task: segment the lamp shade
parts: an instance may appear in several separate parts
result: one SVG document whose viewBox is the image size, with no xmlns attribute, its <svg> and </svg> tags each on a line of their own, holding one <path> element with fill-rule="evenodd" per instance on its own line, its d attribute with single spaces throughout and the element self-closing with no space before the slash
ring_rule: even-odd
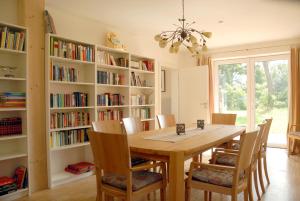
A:
<svg viewBox="0 0 300 201">
<path fill-rule="evenodd" d="M 203 35 L 208 38 L 210 38 L 212 36 L 212 32 L 202 32 L 202 36 Z"/>
</svg>

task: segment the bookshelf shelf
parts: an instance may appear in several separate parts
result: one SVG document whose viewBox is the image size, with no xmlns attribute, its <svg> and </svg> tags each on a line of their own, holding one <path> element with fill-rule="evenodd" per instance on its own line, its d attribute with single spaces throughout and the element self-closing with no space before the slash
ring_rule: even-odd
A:
<svg viewBox="0 0 300 201">
<path fill-rule="evenodd" d="M 16 54 L 20 54 L 25 55 L 28 53 L 26 51 L 22 51 L 10 49 L 4 48 L 0 48 L 0 52 L 3 53 L 7 53 L 12 54 L 10 53 Z"/>
<path fill-rule="evenodd" d="M 86 64 L 95 65 L 95 62 L 91 62 L 87 61 L 78 60 L 66 58 L 54 56 L 49 56 L 51 60 L 64 62 L 73 63 L 82 64 Z"/>
<path fill-rule="evenodd" d="M 154 107 L 156 105 L 152 104 L 148 104 L 144 105 L 131 105 L 131 107 Z"/>
<path fill-rule="evenodd" d="M 51 151 L 57 151 L 69 149 L 81 147 L 85 146 L 89 146 L 91 144 L 88 142 L 84 142 L 86 143 L 80 143 L 69 145 L 62 146 L 58 147 L 55 147 L 51 148 Z"/>
<path fill-rule="evenodd" d="M 94 171 L 91 171 L 89 172 L 77 175 L 66 172 L 60 172 L 53 175 L 53 186 L 61 185 L 62 184 L 71 182 L 88 177 L 94 175 Z"/>
<path fill-rule="evenodd" d="M 141 73 L 154 74 L 156 73 L 152 71 L 143 70 L 139 69 L 134 69 L 132 67 L 130 71 L 132 72 Z"/>
<path fill-rule="evenodd" d="M 50 129 L 50 132 L 65 131 L 69 130 L 82 129 L 87 128 L 91 128 L 91 125 L 86 125 L 88 126 L 84 126 L 72 127 L 60 128 L 54 129 Z"/>
<path fill-rule="evenodd" d="M 144 119 L 140 120 L 143 122 L 148 121 L 154 121 L 156 119 L 154 118 L 150 118 L 148 119 Z"/>
<path fill-rule="evenodd" d="M 127 71 L 130 69 L 127 67 L 118 66 L 114 65 L 102 64 L 97 64 L 97 68 L 109 69 L 122 70 Z"/>
<path fill-rule="evenodd" d="M 105 84 L 97 84 L 97 87 L 115 87 L 126 88 L 130 86 L 127 85 L 119 85 Z"/>
<path fill-rule="evenodd" d="M 10 135 L 12 136 L 7 136 L 3 137 L 5 136 L 0 137 L 0 141 L 11 140 L 19 139 L 26 138 L 27 138 L 27 135 Z"/>
<path fill-rule="evenodd" d="M 114 106 L 96 106 L 97 109 L 106 108 L 125 108 L 130 106 L 128 105 L 116 105 Z"/>
<path fill-rule="evenodd" d="M 50 108 L 50 110 L 72 110 L 87 109 L 94 109 L 94 106 L 87 106 L 85 107 L 64 107 L 54 108 Z"/>
<path fill-rule="evenodd" d="M 25 189 L 18 189 L 17 191 L 7 194 L 1 196 L 0 199 L 1 200 L 15 200 L 24 196 L 28 195 L 29 191 L 29 189 L 27 188 L 23 188 Z"/>
<path fill-rule="evenodd" d="M 148 87 L 136 86 L 131 86 L 131 88 L 136 89 L 150 89 L 154 90 L 156 88 L 152 87 Z"/>
<path fill-rule="evenodd" d="M 60 81 L 55 81 L 51 80 L 50 83 L 53 84 L 69 85 L 84 85 L 93 86 L 94 84 L 95 83 L 80 82 L 74 82 Z"/>
<path fill-rule="evenodd" d="M 5 112 L 18 111 L 26 111 L 26 108 L 0 108 L 0 112 Z"/>
<path fill-rule="evenodd" d="M 8 160 L 13 159 L 22 158 L 27 157 L 27 153 L 17 153 L 11 154 L 11 153 L 9 154 L 1 154 L 0 157 L 0 161 Z"/>
<path fill-rule="evenodd" d="M 11 81 L 9 80 L 14 81 L 26 81 L 26 79 L 25 78 L 21 78 L 9 77 L 0 77 L 0 80 L 6 80 Z"/>
</svg>

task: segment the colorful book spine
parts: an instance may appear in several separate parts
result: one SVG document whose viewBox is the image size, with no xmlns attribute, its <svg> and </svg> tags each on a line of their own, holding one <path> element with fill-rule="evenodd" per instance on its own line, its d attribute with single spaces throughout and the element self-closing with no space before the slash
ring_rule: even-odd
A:
<svg viewBox="0 0 300 201">
<path fill-rule="evenodd" d="M 7 107 L 25 107 L 26 105 L 26 94 L 23 92 L 3 92 L 1 93 L 0 94 L 0 107 L 4 108 Z"/>
<path fill-rule="evenodd" d="M 52 108 L 71 107 L 84 107 L 88 106 L 88 94 L 86 93 L 78 92 L 74 92 L 71 94 L 57 94 L 51 93 L 50 96 L 50 107 Z"/>
<path fill-rule="evenodd" d="M 76 82 L 78 81 L 78 78 L 79 72 L 76 68 L 72 67 L 68 67 L 63 65 L 53 64 L 52 66 L 50 78 L 51 80 L 58 81 Z"/>
<path fill-rule="evenodd" d="M 12 30 L 8 27 L 7 26 L 3 27 L 0 27 L 0 47 L 3 48 L 15 50 L 21 51 L 25 51 L 25 45 L 26 37 L 25 32 Z"/>
<path fill-rule="evenodd" d="M 121 57 L 116 57 L 110 53 L 103 51 L 98 51 L 97 54 L 97 63 L 108 65 L 119 66 L 124 67 L 128 67 L 129 65 L 129 60 L 127 58 Z"/>
<path fill-rule="evenodd" d="M 143 119 L 150 119 L 151 117 L 151 109 L 149 108 L 133 108 L 131 111 L 132 116 L 135 117 Z"/>
<path fill-rule="evenodd" d="M 90 113 L 88 112 L 65 112 L 67 113 L 61 112 L 54 112 L 56 113 L 51 113 L 50 120 L 50 128 L 52 129 L 61 128 L 74 127 L 85 126 L 90 125 Z"/>
<path fill-rule="evenodd" d="M 123 94 L 119 94 L 103 93 L 105 94 L 101 94 L 97 95 L 97 105 L 100 106 L 113 106 L 124 105 L 125 96 L 121 95 Z"/>
<path fill-rule="evenodd" d="M 95 51 L 94 47 L 89 45 L 78 44 L 62 40 L 52 37 L 50 39 L 50 52 L 51 56 L 53 56 L 71 59 L 92 62 L 96 61 L 95 60 L 94 55 Z"/>
<path fill-rule="evenodd" d="M 50 142 L 50 147 L 52 148 L 69 145 L 87 142 L 89 141 L 88 136 L 88 129 L 77 129 L 75 130 L 69 130 L 65 131 L 51 132 L 50 135 L 50 139 L 49 144 Z"/>
<path fill-rule="evenodd" d="M 104 71 L 97 71 L 97 83 L 102 84 L 119 85 L 124 85 L 125 83 L 125 76 L 122 74 L 110 72 Z"/>
<path fill-rule="evenodd" d="M 22 119 L 19 117 L 14 117 L 10 118 L 4 118 L 0 119 L 0 136 L 17 135 L 17 134 L 20 135 L 22 134 Z"/>
<path fill-rule="evenodd" d="M 99 121 L 110 120 L 119 120 L 121 121 L 123 117 L 123 110 L 107 110 L 105 111 L 98 111 L 98 119 Z"/>
<path fill-rule="evenodd" d="M 131 104 L 134 105 L 144 105 L 148 104 L 148 97 L 145 95 L 131 95 Z"/>
</svg>

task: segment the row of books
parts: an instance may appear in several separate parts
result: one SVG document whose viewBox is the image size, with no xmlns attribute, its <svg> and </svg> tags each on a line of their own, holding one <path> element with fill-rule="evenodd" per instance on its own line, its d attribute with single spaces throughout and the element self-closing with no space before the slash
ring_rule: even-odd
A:
<svg viewBox="0 0 300 201">
<path fill-rule="evenodd" d="M 140 75 L 136 75 L 135 72 L 131 72 L 131 86 L 147 87 L 151 87 L 150 84 L 149 85 L 146 79 L 144 79 L 144 80 L 140 78 Z"/>
<path fill-rule="evenodd" d="M 78 112 L 72 111 L 74 112 L 59 112 L 51 113 L 50 118 L 50 127 L 51 129 L 62 128 L 71 127 L 86 126 L 90 124 L 90 114 L 91 113 L 82 111 Z"/>
<path fill-rule="evenodd" d="M 148 71 L 154 72 L 154 65 L 153 61 L 149 60 L 145 60 L 135 61 L 132 60 L 130 63 L 131 67 L 136 69 Z"/>
<path fill-rule="evenodd" d="M 0 42 L 1 48 L 5 48 L 14 50 L 23 51 L 25 50 L 25 32 L 15 31 L 5 26 L 6 27 L 0 27 Z"/>
<path fill-rule="evenodd" d="M 51 108 L 64 107 L 83 107 L 88 106 L 88 94 L 86 93 L 78 92 L 74 92 L 71 94 L 57 94 L 51 93 L 50 96 L 50 106 Z"/>
<path fill-rule="evenodd" d="M 98 111 L 98 119 L 99 121 L 110 120 L 122 120 L 123 116 L 123 110 L 108 110 L 104 111 Z"/>
<path fill-rule="evenodd" d="M 134 105 L 144 105 L 148 104 L 147 98 L 148 99 L 146 95 L 131 95 L 131 104 Z"/>
<path fill-rule="evenodd" d="M 52 37 L 50 39 L 50 55 L 53 56 L 71 59 L 76 60 L 86 61 L 93 62 L 95 61 L 94 57 L 94 53 L 95 49 L 92 46 L 79 44 L 74 43 L 65 41 Z"/>
<path fill-rule="evenodd" d="M 50 147 L 52 148 L 69 145 L 80 143 L 88 142 L 89 141 L 88 136 L 88 129 L 77 129 L 75 130 L 69 130 L 65 131 L 51 132 L 50 135 Z"/>
<path fill-rule="evenodd" d="M 4 118 L 0 119 L 0 136 L 16 135 L 17 134 L 21 135 L 22 133 L 22 119 L 19 117 L 13 117 L 9 118 Z"/>
<path fill-rule="evenodd" d="M 78 69 L 77 69 L 73 67 L 68 67 L 63 65 L 53 64 L 51 69 L 50 72 L 50 79 L 56 81 L 60 81 L 77 82 L 78 80 L 79 73 Z"/>
<path fill-rule="evenodd" d="M 97 95 L 97 105 L 100 106 L 111 106 L 124 105 L 125 100 L 125 96 L 124 96 L 121 94 L 103 93 L 105 94 L 101 94 Z"/>
<path fill-rule="evenodd" d="M 148 121 L 144 121 L 146 122 L 142 122 L 142 129 L 145 131 L 149 131 L 150 129 L 150 122 Z"/>
<path fill-rule="evenodd" d="M 97 83 L 102 84 L 119 85 L 125 85 L 125 78 L 124 74 L 115 73 L 111 72 L 103 71 L 97 71 Z"/>
<path fill-rule="evenodd" d="M 65 169 L 65 171 L 70 173 L 78 175 L 79 174 L 81 174 L 92 171 L 95 169 L 95 165 L 93 163 L 85 162 L 79 162 L 79 163 L 68 165 Z"/>
<path fill-rule="evenodd" d="M 25 107 L 26 105 L 26 94 L 23 92 L 3 92 L 1 93 L 0 94 L 0 107 Z"/>
<path fill-rule="evenodd" d="M 98 51 L 97 54 L 97 63 L 109 65 L 119 66 L 124 67 L 128 67 L 129 60 L 128 59 L 123 57 L 115 58 L 114 55 L 111 54 L 105 51 Z"/>
<path fill-rule="evenodd" d="M 151 109 L 149 108 L 132 108 L 131 113 L 133 117 L 136 117 L 142 119 L 150 119 L 151 117 Z"/>
</svg>

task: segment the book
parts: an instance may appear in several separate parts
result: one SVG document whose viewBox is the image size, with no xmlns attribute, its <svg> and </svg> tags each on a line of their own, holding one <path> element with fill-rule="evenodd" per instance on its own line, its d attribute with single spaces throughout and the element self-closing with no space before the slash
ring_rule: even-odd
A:
<svg viewBox="0 0 300 201">
<path fill-rule="evenodd" d="M 87 142 L 89 141 L 88 137 L 88 133 L 89 129 L 76 129 L 72 130 L 67 130 L 63 131 L 51 132 L 50 135 L 49 146 L 52 148 L 58 147 L 75 144 Z"/>
<path fill-rule="evenodd" d="M 18 135 L 21 135 L 22 133 L 22 119 L 19 117 L 12 117 L 10 118 L 4 118 L 0 119 L 0 136 Z"/>
<path fill-rule="evenodd" d="M 90 114 L 89 112 L 79 111 L 75 111 L 71 112 L 54 112 L 50 114 L 50 127 L 51 129 L 62 128 L 74 127 L 85 126 L 90 125 Z"/>
<path fill-rule="evenodd" d="M 1 108 L 18 107 L 25 107 L 26 105 L 26 94 L 23 92 L 3 92 L 1 93 L 0 94 L 0 106 Z"/>
<path fill-rule="evenodd" d="M 120 120 L 120 122 L 123 118 L 123 110 L 115 110 L 107 109 L 109 110 L 102 111 L 98 111 L 98 119 L 99 121 L 110 120 Z"/>
<path fill-rule="evenodd" d="M 98 94 L 97 97 L 97 105 L 100 106 L 113 106 L 124 105 L 125 96 L 121 95 L 123 94 L 117 94 L 105 93 L 103 94 Z"/>
<path fill-rule="evenodd" d="M 68 165 L 65 169 L 65 171 L 75 174 L 80 174 L 84 173 L 89 172 L 95 169 L 95 165 L 91 163 L 87 162 L 79 162 L 79 163 Z"/>
<path fill-rule="evenodd" d="M 62 94 L 56 93 L 58 94 L 52 93 L 50 93 L 50 106 L 51 108 L 70 107 L 84 107 L 88 106 L 88 95 L 87 93 L 79 92 L 74 92 L 70 94 Z"/>
</svg>

